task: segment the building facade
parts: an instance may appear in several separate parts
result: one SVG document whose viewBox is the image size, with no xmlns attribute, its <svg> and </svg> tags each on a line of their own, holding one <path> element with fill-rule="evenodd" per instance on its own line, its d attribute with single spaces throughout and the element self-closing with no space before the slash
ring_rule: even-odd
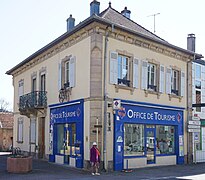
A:
<svg viewBox="0 0 205 180">
<path fill-rule="evenodd" d="M 2 111 L 0 113 L 0 151 L 6 151 L 11 150 L 13 135 L 13 128 L 14 116 L 12 112 Z"/>
<path fill-rule="evenodd" d="M 192 109 L 187 94 L 191 93 L 191 62 L 194 57 L 201 57 L 201 55 L 178 47 L 171 44 L 147 30 L 130 19 L 130 11 L 126 8 L 120 13 L 111 7 L 111 2 L 106 10 L 100 13 L 100 3 L 95 0 L 90 5 L 90 16 L 79 24 L 74 26 L 75 19 L 71 16 L 67 19 L 68 27 L 67 32 L 44 47 L 11 69 L 6 73 L 13 76 L 14 91 L 14 145 L 25 151 L 36 154 L 40 157 L 46 157 L 52 162 L 64 164 L 79 168 L 89 168 L 90 149 L 92 142 L 96 141 L 101 152 L 102 162 L 102 168 L 117 170 L 141 167 L 161 165 L 180 164 L 185 163 L 188 155 L 187 146 L 187 133 L 185 125 Z"/>
</svg>

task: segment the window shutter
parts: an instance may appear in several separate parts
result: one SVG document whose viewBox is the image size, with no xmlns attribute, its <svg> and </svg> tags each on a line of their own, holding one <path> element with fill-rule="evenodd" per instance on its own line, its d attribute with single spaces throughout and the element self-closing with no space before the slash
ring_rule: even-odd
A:
<svg viewBox="0 0 205 180">
<path fill-rule="evenodd" d="M 138 88 L 139 86 L 139 60 L 135 58 L 134 57 L 133 64 L 133 87 Z"/>
<path fill-rule="evenodd" d="M 165 67 L 161 65 L 160 66 L 160 75 L 159 88 L 159 92 L 164 93 L 165 89 L 164 87 L 165 83 Z"/>
<path fill-rule="evenodd" d="M 181 96 L 184 96 L 185 94 L 185 74 L 182 70 L 181 72 Z"/>
<path fill-rule="evenodd" d="M 110 83 L 113 84 L 118 84 L 118 53 L 116 52 L 110 52 Z"/>
<path fill-rule="evenodd" d="M 166 92 L 167 94 L 171 94 L 171 79 L 172 69 L 167 67 L 166 70 Z"/>
<path fill-rule="evenodd" d="M 60 90 L 62 87 L 62 67 L 60 62 L 58 65 L 58 89 Z"/>
<path fill-rule="evenodd" d="M 19 97 L 23 95 L 24 93 L 24 81 L 22 80 L 20 80 L 18 86 L 19 84 L 18 89 L 18 93 Z"/>
<path fill-rule="evenodd" d="M 68 86 L 73 87 L 75 86 L 75 57 L 71 57 L 70 59 L 69 70 L 69 79 L 70 83 L 69 81 L 70 85 Z"/>
<path fill-rule="evenodd" d="M 141 85 L 142 90 L 143 89 L 147 89 L 148 74 L 148 62 L 146 61 L 142 61 L 142 70 Z"/>
</svg>

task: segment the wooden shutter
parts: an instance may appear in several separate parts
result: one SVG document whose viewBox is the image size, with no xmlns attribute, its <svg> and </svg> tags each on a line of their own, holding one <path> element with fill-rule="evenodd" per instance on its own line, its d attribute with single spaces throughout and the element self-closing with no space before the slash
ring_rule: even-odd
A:
<svg viewBox="0 0 205 180">
<path fill-rule="evenodd" d="M 159 87 L 159 92 L 164 93 L 165 89 L 164 87 L 165 85 L 165 67 L 161 65 L 160 66 L 160 74 Z"/>
<path fill-rule="evenodd" d="M 62 66 L 60 62 L 58 65 L 58 89 L 59 91 L 62 87 Z"/>
<path fill-rule="evenodd" d="M 184 96 L 185 94 L 185 74 L 182 70 L 181 73 L 181 92 L 180 90 L 181 94 L 179 95 Z"/>
<path fill-rule="evenodd" d="M 70 58 L 69 69 L 69 81 L 70 85 L 68 86 L 72 87 L 75 87 L 75 75 L 76 77 L 75 70 L 75 65 L 76 61 L 74 56 Z"/>
<path fill-rule="evenodd" d="M 146 61 L 142 61 L 142 69 L 141 84 L 141 88 L 143 89 L 147 89 L 147 87 L 148 81 L 147 83 L 148 79 L 148 62 Z"/>
<path fill-rule="evenodd" d="M 135 58 L 133 60 L 133 87 L 138 88 L 139 86 L 139 60 Z"/>
<path fill-rule="evenodd" d="M 118 84 L 118 53 L 116 52 L 110 52 L 110 83 L 113 84 Z"/>
<path fill-rule="evenodd" d="M 171 94 L 171 79 L 172 69 L 167 67 L 166 70 L 166 92 L 167 94 Z"/>
</svg>

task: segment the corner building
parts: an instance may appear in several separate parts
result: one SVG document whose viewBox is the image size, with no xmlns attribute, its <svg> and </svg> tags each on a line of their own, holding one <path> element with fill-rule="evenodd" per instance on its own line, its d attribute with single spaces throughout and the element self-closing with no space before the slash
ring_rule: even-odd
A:
<svg viewBox="0 0 205 180">
<path fill-rule="evenodd" d="M 192 86 L 190 81 L 191 77 L 191 67 L 188 62 L 194 59 L 194 53 L 171 44 L 131 20 L 130 11 L 126 8 L 120 13 L 112 7 L 110 2 L 108 8 L 99 13 L 100 3 L 95 0 L 90 3 L 90 16 L 75 27 L 74 19 L 71 15 L 67 20 L 68 29 L 64 34 L 48 44 L 11 69 L 6 73 L 13 76 L 14 92 L 14 146 L 19 147 L 23 150 L 41 158 L 46 158 L 51 162 L 68 165 L 78 168 L 89 168 L 90 149 L 94 140 L 96 141 L 101 152 L 102 168 L 119 171 L 125 169 L 152 166 L 182 164 L 186 162 L 187 154 L 187 134 L 185 127 L 189 113 L 187 95 Z M 200 54 L 195 55 L 200 58 Z"/>
</svg>

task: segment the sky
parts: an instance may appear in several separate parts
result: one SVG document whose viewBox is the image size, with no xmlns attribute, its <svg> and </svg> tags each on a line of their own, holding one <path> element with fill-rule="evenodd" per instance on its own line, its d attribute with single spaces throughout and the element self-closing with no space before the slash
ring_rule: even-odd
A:
<svg viewBox="0 0 205 180">
<path fill-rule="evenodd" d="M 0 77 L 1 81 L 0 90 L 0 99 L 3 99 L 10 104 L 8 109 L 12 111 L 13 105 L 13 93 L 12 76 L 4 74 L 13 67 L 61 35 L 66 32 L 66 20 L 71 14 L 75 19 L 75 25 L 76 25 L 90 16 L 90 2 L 93 0 L 0 0 L 0 60 L 1 64 L 0 69 Z M 150 31 L 154 33 L 172 44 L 185 49 L 187 48 L 187 34 L 194 33 L 196 37 L 196 52 L 205 56 L 205 19 L 204 11 L 205 5 L 205 0 L 122 0 L 98 0 L 100 3 L 100 13 L 107 8 L 110 1 L 112 7 L 120 13 L 126 6 L 131 12 L 131 19 Z M 159 14 L 155 16 L 155 30 L 154 27 L 154 14 Z"/>
</svg>

